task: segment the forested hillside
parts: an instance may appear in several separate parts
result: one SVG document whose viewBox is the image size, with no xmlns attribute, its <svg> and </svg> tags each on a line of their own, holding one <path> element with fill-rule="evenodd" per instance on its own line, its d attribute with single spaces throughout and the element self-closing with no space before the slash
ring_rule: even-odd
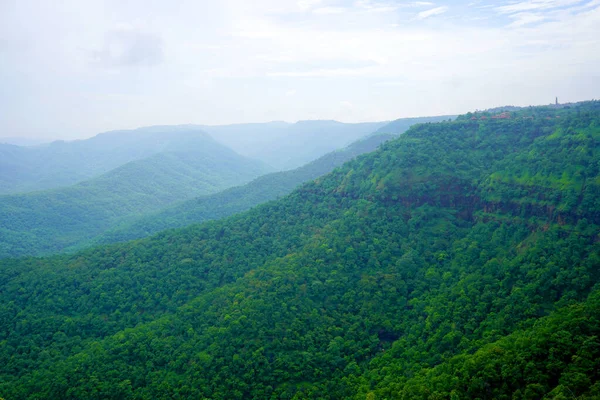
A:
<svg viewBox="0 0 600 400">
<path fill-rule="evenodd" d="M 268 171 L 263 164 L 246 158 L 217 143 L 205 134 L 193 134 L 185 140 L 185 151 L 163 152 L 141 160 L 130 162 L 99 177 L 70 187 L 24 194 L 0 196 L 0 257 L 35 255 L 59 251 L 82 244 L 128 218 L 133 218 L 165 207 L 176 202 L 202 195 L 218 192 L 227 188 L 244 183 Z"/>
<path fill-rule="evenodd" d="M 542 399 L 593 399 L 600 395 L 599 335 L 600 225 L 600 102 L 587 102 L 568 108 L 526 108 L 503 119 L 471 113 L 452 122 L 416 125 L 402 136 L 275 201 L 229 218 L 162 233 L 150 238 L 91 249 L 73 255 L 0 261 L 0 397 L 26 399 L 171 399 L 182 398 L 219 399 Z"/>
<path fill-rule="evenodd" d="M 43 145 L 24 147 L 4 144 L 0 144 L 0 194 L 20 193 L 69 186 L 101 175 L 113 169 L 132 161 L 139 160 L 163 152 L 186 151 L 191 141 L 201 137 L 206 138 L 206 134 L 197 128 L 186 126 L 158 126 L 129 130 L 115 131 L 99 134 L 89 139 L 66 142 L 58 141 Z"/>
<path fill-rule="evenodd" d="M 386 134 L 377 134 L 356 142 L 346 148 L 330 153 L 304 166 L 293 170 L 273 173 L 261 176 L 245 185 L 228 189 L 221 192 L 193 199 L 143 217 L 110 230 L 93 240 L 92 243 L 112 243 L 145 237 L 165 229 L 182 227 L 196 223 L 222 218 L 247 210 L 257 205 L 277 198 L 289 193 L 301 184 L 325 174 L 337 167 L 361 154 L 373 151 L 382 143 L 394 137 Z"/>
</svg>

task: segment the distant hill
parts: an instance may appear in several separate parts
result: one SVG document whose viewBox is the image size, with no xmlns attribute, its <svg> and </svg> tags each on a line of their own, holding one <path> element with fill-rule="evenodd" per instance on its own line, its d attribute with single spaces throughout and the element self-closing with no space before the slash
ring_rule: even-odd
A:
<svg viewBox="0 0 600 400">
<path fill-rule="evenodd" d="M 198 196 L 217 192 L 232 186 L 242 184 L 267 172 L 266 167 L 259 162 L 241 156 L 210 138 L 207 134 L 195 132 L 181 132 L 177 141 L 178 151 L 166 151 L 141 160 L 133 161 L 117 168 L 99 177 L 70 187 L 23 194 L 0 196 L 0 257 L 44 254 L 59 251 L 87 240 L 114 226 L 125 218 L 142 215 L 160 209 L 173 203 Z M 170 148 L 169 142 L 163 147 Z"/>
<path fill-rule="evenodd" d="M 224 125 L 220 126 L 186 125 L 145 127 L 133 130 L 121 130 L 102 133 L 86 140 L 60 141 L 30 146 L 19 146 L 0 142 L 0 194 L 15 194 L 69 186 L 101 175 L 124 164 L 166 151 L 186 150 L 186 132 L 207 132 L 216 140 L 242 155 L 262 161 L 278 170 L 290 170 L 306 164 L 330 152 L 343 147 L 374 132 L 399 134 L 415 123 L 440 121 L 448 117 L 428 117 L 424 118 L 405 118 L 390 122 L 357 123 L 352 124 L 326 120 L 302 121 L 295 123 L 277 122 Z M 8 143 L 31 144 L 15 138 L 7 138 Z"/>
<path fill-rule="evenodd" d="M 384 126 L 386 122 L 359 123 L 353 124 L 327 120 L 317 120 L 313 121 L 302 121 L 292 124 L 281 122 L 274 122 L 262 124 L 240 124 L 224 126 L 201 126 L 205 130 L 218 140 L 242 154 L 265 162 L 278 170 L 288 170 L 299 167 L 337 149 L 344 147 Z"/>
<path fill-rule="evenodd" d="M 0 137 L 0 144 L 5 144 L 21 146 L 31 146 L 43 144 L 49 141 L 44 139 L 39 138 L 19 137 Z"/>
<path fill-rule="evenodd" d="M 108 231 L 92 241 L 93 244 L 118 242 L 145 237 L 165 229 L 182 227 L 195 223 L 221 218 L 244 211 L 262 203 L 284 196 L 303 183 L 317 178 L 329 172 L 361 154 L 373 151 L 382 143 L 392 138 L 392 135 L 378 134 L 356 142 L 345 148 L 328 154 L 302 167 L 288 171 L 271 173 L 260 177 L 242 186 L 234 187 L 218 193 L 186 201 L 156 213 L 146 215 L 133 222 L 129 222 Z"/>
<path fill-rule="evenodd" d="M 404 133 L 406 131 L 413 125 L 421 123 L 432 123 L 446 121 L 454 119 L 456 116 L 447 115 L 445 116 L 421 117 L 409 118 L 403 118 L 392 121 L 379 128 L 375 133 L 378 134 L 383 133 L 396 135 Z"/>
<path fill-rule="evenodd" d="M 189 144 L 190 136 L 206 136 L 206 134 L 196 127 L 181 126 L 160 126 L 128 130 L 106 132 L 85 140 L 67 141 L 56 141 L 48 144 L 25 147 L 7 144 L 0 144 L 0 194 L 20 193 L 69 186 L 100 175 L 129 162 L 141 159 L 166 151 L 185 151 Z"/>
<path fill-rule="evenodd" d="M 391 122 L 349 123 L 327 120 L 302 121 L 292 124 L 281 122 L 273 122 L 261 124 L 240 124 L 220 126 L 199 126 L 209 133 L 217 140 L 232 148 L 241 154 L 264 161 L 278 170 L 289 170 L 306 164 L 330 152 L 348 145 L 353 142 L 370 134 L 375 133 L 401 134 L 411 126 L 418 123 L 437 122 L 453 118 L 453 116 L 437 116 L 433 117 L 402 118 Z"/>
</svg>

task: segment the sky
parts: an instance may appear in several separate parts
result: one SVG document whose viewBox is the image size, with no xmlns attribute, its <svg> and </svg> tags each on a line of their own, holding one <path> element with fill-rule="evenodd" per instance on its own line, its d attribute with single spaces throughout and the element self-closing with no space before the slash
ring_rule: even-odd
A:
<svg viewBox="0 0 600 400">
<path fill-rule="evenodd" d="M 557 95 L 561 103 L 600 98 L 600 0 L 395 1 L 391 0 L 195 0 L 64 1 L 0 0 L 0 137 L 85 138 L 104 131 L 162 124 L 223 124 L 280 120 L 333 119 L 346 122 L 379 121 L 408 117 L 454 114 L 504 105 L 532 105 L 552 103 Z"/>
</svg>

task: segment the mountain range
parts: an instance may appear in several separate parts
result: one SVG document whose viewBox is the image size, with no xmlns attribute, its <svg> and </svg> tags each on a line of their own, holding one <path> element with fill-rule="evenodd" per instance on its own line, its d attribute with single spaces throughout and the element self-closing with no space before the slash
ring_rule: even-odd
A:
<svg viewBox="0 0 600 400">
<path fill-rule="evenodd" d="M 223 219 L 161 232 L 151 237 L 50 257 L 0 260 L 0 396 L 5 398 L 126 399 L 200 398 L 205 399 L 595 399 L 600 394 L 600 101 L 557 107 L 524 108 L 501 116 L 492 112 L 465 114 L 452 121 L 414 125 L 404 134 L 275 200 Z"/>
<path fill-rule="evenodd" d="M 0 196 L 0 257 L 44 254 L 59 251 L 94 237 L 123 220 L 154 211 L 180 201 L 212 193 L 247 182 L 269 171 L 264 164 L 241 156 L 215 141 L 208 134 L 198 131 L 181 131 L 176 133 L 170 132 L 165 135 L 157 133 L 147 138 L 158 147 L 163 147 L 164 151 L 139 160 L 131 161 L 95 178 L 67 187 L 27 193 Z M 140 140 L 137 131 L 118 135 L 121 142 Z"/>
<path fill-rule="evenodd" d="M 37 151 L 63 163 L 32 171 L 32 176 L 43 177 L 58 186 L 68 171 L 70 179 L 76 178 L 70 171 L 85 171 L 89 174 L 122 161 L 124 156 L 138 158 L 97 176 L 70 186 L 40 191 L 0 196 L 0 258 L 47 254 L 80 249 L 90 245 L 143 237 L 160 230 L 227 216 L 288 193 L 299 184 L 328 172 L 335 167 L 363 152 L 371 151 L 387 137 L 382 132 L 400 134 L 417 122 L 442 120 L 442 116 L 414 119 L 401 119 L 379 128 L 378 137 L 356 143 L 344 150 L 331 153 L 320 160 L 284 173 L 268 175 L 244 187 L 216 194 L 222 190 L 245 183 L 272 170 L 266 163 L 270 154 L 288 155 L 294 153 L 294 148 L 264 150 L 261 162 L 239 155 L 224 145 L 217 142 L 207 133 L 192 125 L 147 127 L 131 131 L 116 131 L 97 135 L 89 140 L 51 144 L 47 147 L 14 148 L 31 155 Z M 317 143 L 300 154 L 305 158 L 318 157 L 327 149 L 365 132 L 368 127 L 377 127 L 382 124 L 343 124 L 331 121 L 312 121 L 292 125 L 283 124 L 288 129 L 285 137 L 293 143 L 292 137 Z M 280 123 L 226 126 L 212 135 L 232 141 L 237 136 L 242 143 L 246 134 L 254 134 L 258 139 L 269 138 L 274 143 L 281 143 L 269 136 L 282 131 Z M 216 195 L 193 202 L 174 205 L 189 199 L 210 194 Z M 100 161 L 95 165 L 83 159 L 93 153 Z M 4 176 L 18 181 L 20 177 L 3 168 Z M 319 133 L 328 126 L 334 127 L 331 133 Z M 56 145 L 63 151 L 49 151 Z M 118 155 L 112 159 L 112 150 Z M 49 161 L 42 157 L 39 163 Z"/>
</svg>

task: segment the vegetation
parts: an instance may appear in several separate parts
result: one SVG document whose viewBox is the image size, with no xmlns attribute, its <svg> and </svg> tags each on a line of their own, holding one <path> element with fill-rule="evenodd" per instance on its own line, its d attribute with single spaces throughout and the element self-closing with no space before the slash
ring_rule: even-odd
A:
<svg viewBox="0 0 600 400">
<path fill-rule="evenodd" d="M 518 110 L 509 120 L 475 119 L 469 114 L 451 122 L 414 126 L 404 135 L 275 201 L 226 219 L 164 232 L 146 239 L 94 248 L 73 255 L 0 261 L 0 398 L 124 399 L 334 399 L 345 398 L 368 399 L 486 399 L 595 398 L 599 397 L 600 239 L 600 102 L 590 102 L 563 109 L 542 108 Z"/>
<path fill-rule="evenodd" d="M 246 182 L 264 173 L 267 169 L 261 164 L 243 157 L 206 137 L 188 144 L 188 151 L 163 152 L 139 161 L 133 161 L 102 176 L 71 187 L 16 195 L 0 196 L 0 257 L 35 255 L 60 251 L 83 243 L 128 218 L 136 217 L 182 200 L 205 194 L 214 193 L 229 187 Z"/>
<path fill-rule="evenodd" d="M 145 237 L 169 228 L 177 228 L 205 221 L 223 218 L 249 209 L 259 204 L 284 196 L 303 183 L 309 181 L 327 173 L 340 166 L 345 162 L 361 154 L 375 150 L 382 143 L 392 138 L 391 134 L 377 134 L 356 142 L 346 148 L 328 154 L 302 167 L 290 171 L 278 172 L 264 175 L 245 185 L 228 189 L 218 193 L 197 198 L 178 204 L 156 213 L 148 215 L 110 230 L 92 241 L 97 244 L 105 244 Z"/>
<path fill-rule="evenodd" d="M 0 144 L 0 194 L 15 194 L 68 186 L 97 177 L 124 164 L 164 152 L 187 151 L 190 146 L 194 147 L 210 138 L 207 134 L 193 127 L 172 127 L 154 127 L 142 128 L 130 131 L 115 131 L 100 134 L 89 139 L 68 142 L 58 141 L 49 144 L 28 147 Z"/>
</svg>

